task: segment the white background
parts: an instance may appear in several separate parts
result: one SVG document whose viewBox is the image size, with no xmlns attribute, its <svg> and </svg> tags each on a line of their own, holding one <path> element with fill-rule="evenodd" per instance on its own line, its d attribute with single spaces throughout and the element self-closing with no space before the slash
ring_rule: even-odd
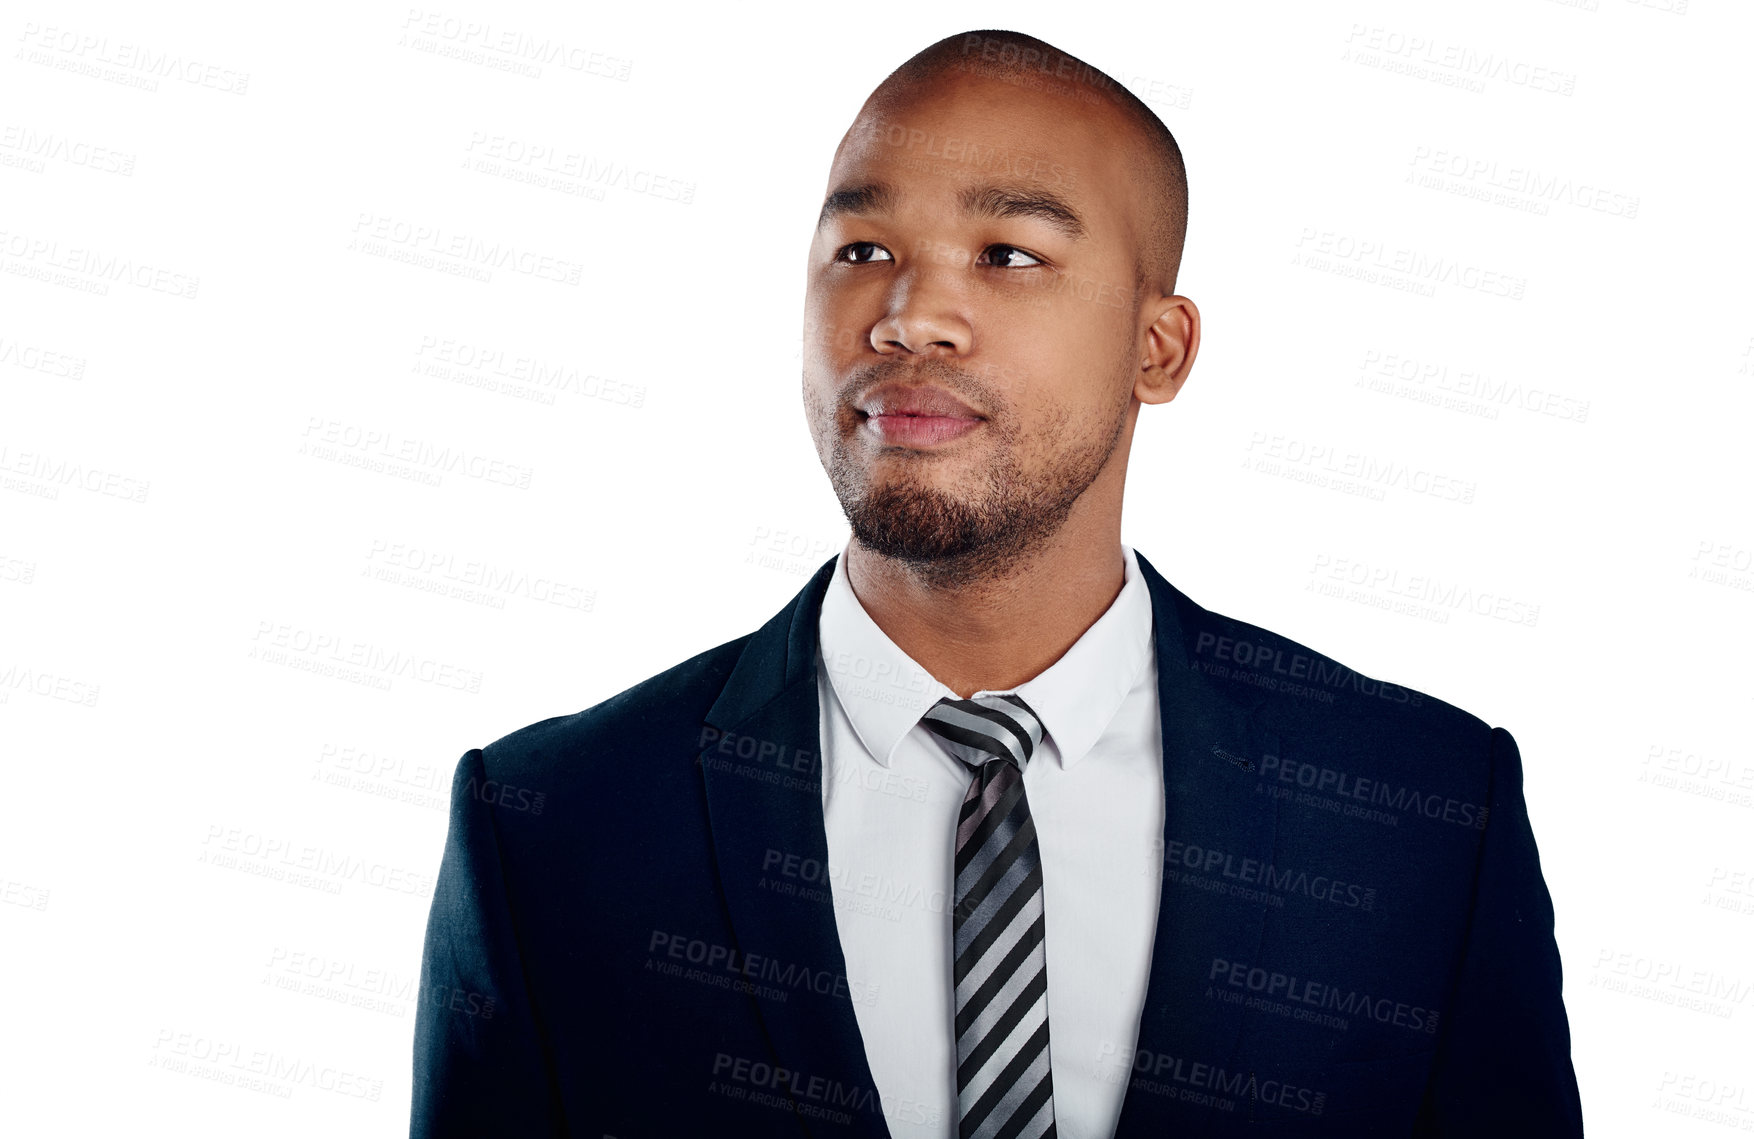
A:
<svg viewBox="0 0 1754 1139">
<path fill-rule="evenodd" d="M 1191 170 L 1191 228 L 1179 287 L 1205 314 L 1203 349 L 1181 398 L 1141 413 L 1123 537 L 1203 605 L 1284 633 L 1367 673 L 1438 695 L 1514 732 L 1557 921 L 1577 1069 L 1591 1136 L 1713 1135 L 1754 1128 L 1754 759 L 1749 746 L 1754 575 L 1746 438 L 1754 376 L 1748 196 L 1749 8 L 1736 0 L 1330 4 L 974 5 L 937 0 L 878 8 L 541 4 L 7 5 L 0 85 L 0 964 L 9 982 L 0 1051 L 8 1132 L 89 1135 L 150 1119 L 189 1134 L 380 1135 L 405 1133 L 420 945 L 456 758 L 524 724 L 580 709 L 767 620 L 844 541 L 847 529 L 806 434 L 799 393 L 803 257 L 834 147 L 865 95 L 893 66 L 941 35 L 997 23 L 1043 37 L 1132 85 L 1177 133 Z M 256 1054 L 327 1077 L 228 1087 Z M 506 40 L 565 49 L 541 65 L 496 48 Z M 445 250 L 515 252 L 497 269 Z"/>
</svg>

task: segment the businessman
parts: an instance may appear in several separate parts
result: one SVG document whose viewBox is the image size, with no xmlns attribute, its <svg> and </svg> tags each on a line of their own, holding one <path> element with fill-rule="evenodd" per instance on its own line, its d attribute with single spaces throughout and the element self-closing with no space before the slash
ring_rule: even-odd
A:
<svg viewBox="0 0 1754 1139">
<path fill-rule="evenodd" d="M 767 623 L 578 713 L 538 722 L 461 757 L 427 934 L 414 1048 L 413 1136 L 867 1136 L 1102 1139 L 1112 1136 L 1581 1136 L 1551 904 L 1522 796 L 1520 754 L 1510 734 L 1431 696 L 1364 676 L 1283 636 L 1200 607 L 1119 538 L 1127 462 L 1140 407 L 1171 402 L 1187 379 L 1201 339 L 1197 307 L 1175 291 L 1188 207 L 1182 154 L 1161 121 L 1103 72 L 1034 38 L 982 30 L 936 42 L 891 74 L 868 99 L 835 154 L 808 255 L 803 400 L 810 433 L 852 530 L 848 543 Z"/>
</svg>

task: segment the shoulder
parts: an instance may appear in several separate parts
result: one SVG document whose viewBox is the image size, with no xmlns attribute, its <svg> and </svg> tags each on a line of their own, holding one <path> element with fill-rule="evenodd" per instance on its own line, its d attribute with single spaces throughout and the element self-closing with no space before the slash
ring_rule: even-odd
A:
<svg viewBox="0 0 1754 1139">
<path fill-rule="evenodd" d="M 1191 666 L 1274 735 L 1271 750 L 1260 758 L 1259 779 L 1279 797 L 1289 796 L 1314 819 L 1354 814 L 1389 825 L 1418 816 L 1455 825 L 1458 829 L 1415 826 L 1390 832 L 1412 842 L 1420 836 L 1472 834 L 1484 828 L 1500 778 L 1520 783 L 1520 761 L 1509 733 L 1454 704 L 1404 684 L 1373 677 L 1292 638 L 1248 622 L 1197 607 L 1188 644 Z"/>
<path fill-rule="evenodd" d="M 1367 675 L 1330 655 L 1277 632 L 1187 601 L 1181 610 L 1186 623 L 1189 665 L 1220 691 L 1245 706 L 1284 736 L 1310 743 L 1320 739 L 1338 747 L 1371 750 L 1415 745 L 1427 756 L 1434 751 L 1486 760 L 1494 729 L 1481 718 L 1443 699 L 1403 684 Z"/>
<path fill-rule="evenodd" d="M 539 785 L 572 774 L 601 771 L 611 758 L 634 756 L 647 765 L 674 758 L 699 738 L 705 715 L 714 702 L 752 634 L 745 634 L 680 662 L 581 711 L 545 719 L 514 730 L 481 749 L 486 775 L 503 782 Z M 684 767 L 704 745 L 695 743 L 684 761 Z"/>
</svg>

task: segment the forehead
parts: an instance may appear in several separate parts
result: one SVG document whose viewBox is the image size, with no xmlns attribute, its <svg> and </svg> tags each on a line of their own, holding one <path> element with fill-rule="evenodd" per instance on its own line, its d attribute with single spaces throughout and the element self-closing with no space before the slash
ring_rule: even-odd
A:
<svg viewBox="0 0 1754 1139">
<path fill-rule="evenodd" d="M 905 210 L 916 205 L 955 204 L 970 187 L 999 185 L 1020 192 L 1038 191 L 1070 203 L 1087 223 L 1093 239 L 1130 234 L 1137 202 L 1128 151 L 1137 137 L 1117 110 L 1082 89 L 1042 90 L 1027 82 L 951 74 L 907 95 L 878 91 L 866 104 L 836 153 L 829 177 L 830 193 L 879 182 L 897 190 L 893 200 L 872 204 Z"/>
</svg>

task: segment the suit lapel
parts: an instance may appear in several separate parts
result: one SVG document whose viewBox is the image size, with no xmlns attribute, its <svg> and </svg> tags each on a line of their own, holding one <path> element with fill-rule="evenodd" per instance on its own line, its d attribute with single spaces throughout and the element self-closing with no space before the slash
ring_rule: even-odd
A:
<svg viewBox="0 0 1754 1139">
<path fill-rule="evenodd" d="M 1257 791 L 1262 756 L 1279 752 L 1279 739 L 1250 713 L 1257 699 L 1242 705 L 1219 689 L 1205 672 L 1199 641 L 1204 611 L 1173 586 L 1135 551 L 1152 596 L 1162 732 L 1165 796 L 1164 873 L 1148 984 L 1133 1061 L 1133 1075 L 1158 1086 L 1198 1064 L 1231 1069 L 1241 1028 L 1242 1006 L 1214 997 L 1209 978 L 1215 959 L 1253 961 L 1261 942 L 1268 907 L 1241 892 L 1209 887 L 1230 885 L 1224 874 L 1248 859 L 1271 863 L 1277 815 L 1273 800 Z M 1117 1136 L 1188 1132 L 1189 1106 L 1129 1083 Z"/>
<path fill-rule="evenodd" d="M 1207 996 L 1213 960 L 1254 960 L 1267 916 L 1265 904 L 1201 885 L 1224 884 L 1220 869 L 1204 869 L 1214 857 L 1270 863 L 1276 824 L 1274 802 L 1256 791 L 1261 757 L 1278 751 L 1279 740 L 1251 714 L 1252 707 L 1224 694 L 1203 671 L 1197 641 L 1204 612 L 1134 551 L 1152 597 L 1165 781 L 1165 865 L 1148 984 L 1133 1058 L 1135 1075 L 1162 1077 L 1164 1062 L 1231 1066 L 1241 1027 L 1241 1006 Z M 723 894 L 739 953 L 769 957 L 777 969 L 802 969 L 839 979 L 834 988 L 846 993 L 845 964 L 832 906 L 778 893 L 763 884 L 764 861 L 772 850 L 827 864 L 827 845 L 820 791 L 820 719 L 815 663 L 819 609 L 839 554 L 825 562 L 794 599 L 751 637 L 706 720 L 720 734 L 699 755 Z M 888 1138 L 853 1007 L 847 996 L 794 989 L 785 1001 L 752 998 L 773 1050 L 773 1063 L 799 1075 L 837 1080 L 856 1101 L 851 1128 L 807 1120 L 807 1134 Z M 1157 1133 L 1188 1124 L 1188 1106 L 1128 1084 L 1118 1135 Z"/>
<path fill-rule="evenodd" d="M 816 1104 L 852 1115 L 851 1126 L 801 1116 L 807 1135 L 889 1139 L 858 1027 L 832 904 L 775 891 L 764 874 L 772 850 L 826 867 L 828 854 L 821 795 L 820 714 L 814 663 L 820 605 L 836 559 L 830 558 L 791 603 L 752 636 L 706 721 L 721 733 L 700 754 L 719 878 L 738 951 L 763 957 L 780 976 L 799 977 L 805 969 L 820 981 L 790 987 L 785 1000 L 751 997 L 770 1043 L 773 1064 L 796 1074 L 800 1086 L 813 1077 L 836 1082 Z"/>
</svg>

